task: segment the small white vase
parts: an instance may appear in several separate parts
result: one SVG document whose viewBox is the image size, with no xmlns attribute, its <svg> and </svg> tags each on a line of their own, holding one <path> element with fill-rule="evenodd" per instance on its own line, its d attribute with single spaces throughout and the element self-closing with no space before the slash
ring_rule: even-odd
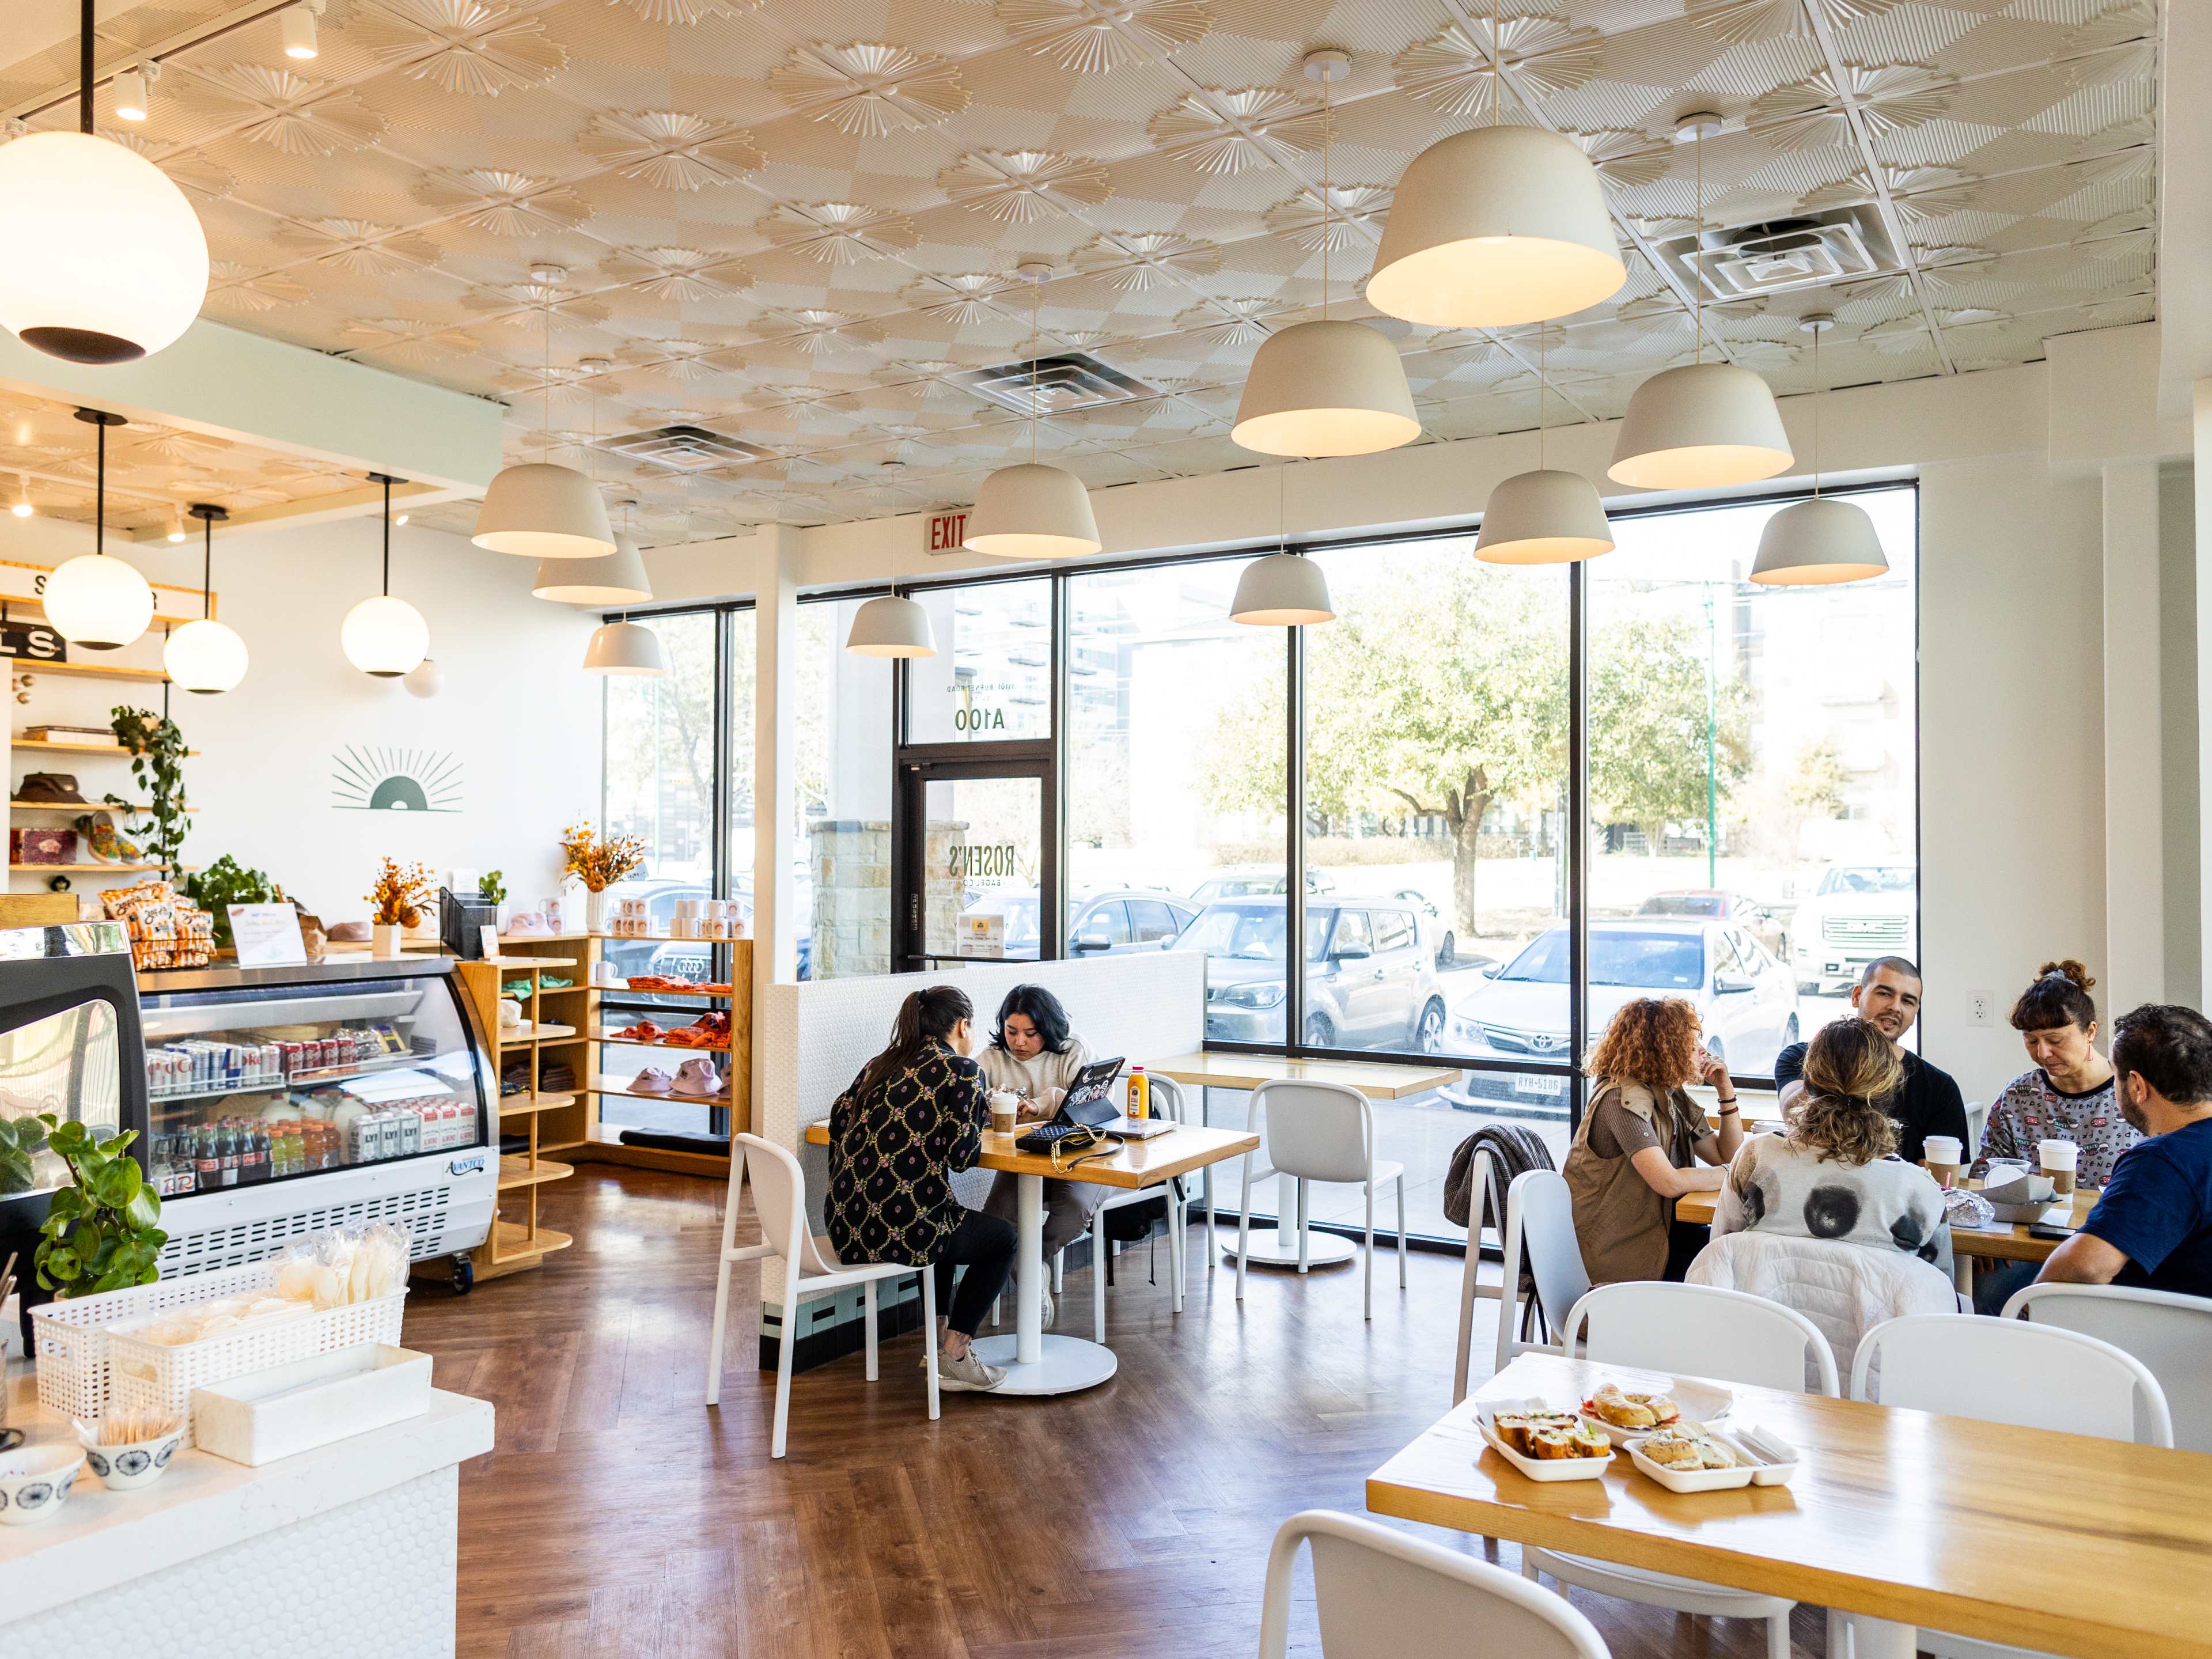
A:
<svg viewBox="0 0 2212 1659">
<path fill-rule="evenodd" d="M 609 932 L 612 902 L 607 890 L 587 890 L 586 896 L 586 932 L 594 934 L 604 934 Z"/>
<path fill-rule="evenodd" d="M 397 960 L 403 957 L 402 941 L 404 930 L 400 925 L 377 923 L 373 926 L 373 957 L 377 959 Z"/>
</svg>

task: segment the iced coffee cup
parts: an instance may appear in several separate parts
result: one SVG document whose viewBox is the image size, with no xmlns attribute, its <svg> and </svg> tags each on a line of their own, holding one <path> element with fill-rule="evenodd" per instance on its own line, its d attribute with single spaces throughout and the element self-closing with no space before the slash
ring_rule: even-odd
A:
<svg viewBox="0 0 2212 1659">
<path fill-rule="evenodd" d="M 2044 1139 L 2038 1142 L 2038 1159 L 2041 1172 L 2052 1182 L 2055 1195 L 2061 1197 L 2071 1195 L 2075 1187 L 2079 1149 L 2077 1143 L 2064 1139 Z"/>
<path fill-rule="evenodd" d="M 1932 1135 L 1925 1138 L 1923 1144 L 1924 1159 L 1929 1171 L 1944 1188 L 1949 1189 L 1955 1184 L 1963 1157 L 1962 1141 L 1957 1137 Z"/>
</svg>

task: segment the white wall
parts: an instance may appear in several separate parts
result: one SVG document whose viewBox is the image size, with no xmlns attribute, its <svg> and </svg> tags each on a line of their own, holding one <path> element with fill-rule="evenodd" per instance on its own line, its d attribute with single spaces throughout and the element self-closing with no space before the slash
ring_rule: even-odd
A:
<svg viewBox="0 0 2212 1659">
<path fill-rule="evenodd" d="M 569 821 L 599 813 L 601 684 L 579 669 L 595 617 L 531 597 L 532 562 L 478 550 L 459 537 L 405 526 L 394 531 L 393 591 L 424 612 L 446 679 L 442 694 L 427 702 L 354 670 L 338 650 L 340 622 L 353 603 L 378 591 L 379 523 L 363 519 L 313 527 L 216 535 L 214 579 L 220 617 L 245 637 L 252 666 L 237 690 L 212 698 L 172 692 L 171 713 L 199 756 L 185 763 L 188 797 L 198 811 L 184 856 L 198 866 L 224 852 L 270 874 L 327 921 L 366 918 L 365 894 L 380 855 L 422 861 L 441 873 L 454 866 L 501 869 L 517 901 L 558 891 L 556 836 Z M 459 811 L 426 814 L 343 809 L 335 803 L 334 755 L 346 748 L 450 756 L 459 765 Z M 161 687 L 44 675 L 11 710 L 11 730 L 45 721 L 104 726 L 115 702 L 159 708 Z M 90 548 L 88 527 L 56 520 L 0 518 L 0 557 L 52 565 Z M 28 769 L 74 771 L 87 798 L 132 792 L 126 763 L 86 756 L 32 760 L 15 755 L 11 785 Z M 198 586 L 199 545 L 126 545 L 111 539 L 111 549 L 158 580 Z M 140 665 L 159 665 L 159 633 L 111 656 Z M 15 876 L 15 891 L 41 890 L 41 878 Z"/>
</svg>

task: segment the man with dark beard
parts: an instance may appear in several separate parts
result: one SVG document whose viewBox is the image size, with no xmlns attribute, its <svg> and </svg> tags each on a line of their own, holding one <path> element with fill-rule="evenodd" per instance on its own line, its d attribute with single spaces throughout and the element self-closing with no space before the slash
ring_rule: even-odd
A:
<svg viewBox="0 0 2212 1659">
<path fill-rule="evenodd" d="M 1950 1136 L 1966 1145 L 1969 1138 L 1963 1097 L 1955 1080 L 1947 1073 L 1900 1045 L 1903 1077 L 1895 1093 L 1879 1103 L 1898 1128 L 1897 1155 L 1911 1164 L 1924 1161 L 1924 1140 L 1929 1135 Z M 1900 957 L 1884 957 L 1868 963 L 1850 997 L 1856 1015 L 1899 1046 L 1916 1022 L 1921 1008 L 1922 982 L 1917 965 Z M 1800 1087 L 1808 1044 L 1802 1042 L 1784 1048 L 1776 1058 L 1775 1078 L 1781 1104 L 1786 1109 Z"/>
<path fill-rule="evenodd" d="M 2146 1004 L 2117 1021 L 2112 1053 L 2121 1109 L 2131 1125 L 2147 1138 L 2124 1153 L 2081 1229 L 2044 1264 L 2038 1282 L 2111 1284 L 2212 1297 L 2212 1021 L 2186 1007 Z"/>
</svg>

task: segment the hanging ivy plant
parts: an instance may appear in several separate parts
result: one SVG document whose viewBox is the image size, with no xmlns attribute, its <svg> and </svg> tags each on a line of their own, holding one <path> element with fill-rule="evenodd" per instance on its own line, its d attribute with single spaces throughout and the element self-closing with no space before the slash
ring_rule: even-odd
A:
<svg viewBox="0 0 2212 1659">
<path fill-rule="evenodd" d="M 126 825 L 127 833 L 140 839 L 150 860 L 160 864 L 172 883 L 182 880 L 181 849 L 189 829 L 181 763 L 187 751 L 180 730 L 172 720 L 149 710 L 118 705 L 111 710 L 112 731 L 132 757 L 132 774 L 146 799 L 143 821 Z M 112 794 L 106 798 L 112 804 L 124 805 Z"/>
</svg>

